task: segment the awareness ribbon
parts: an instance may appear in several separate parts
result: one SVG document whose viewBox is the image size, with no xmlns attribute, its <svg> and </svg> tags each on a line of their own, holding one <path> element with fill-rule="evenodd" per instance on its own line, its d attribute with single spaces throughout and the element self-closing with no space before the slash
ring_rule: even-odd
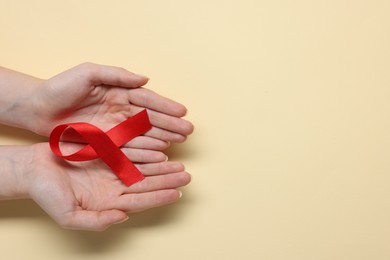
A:
<svg viewBox="0 0 390 260">
<path fill-rule="evenodd" d="M 152 126 L 146 110 L 144 110 L 139 113 L 131 117 L 105 132 L 95 126 L 88 123 L 81 122 L 75 123 L 68 123 L 55 127 L 50 135 L 49 141 L 52 152 L 56 155 L 64 159 L 71 161 L 82 161 L 91 160 L 99 158 L 105 162 L 125 185 L 129 186 L 144 179 L 142 174 L 119 148 L 134 138 L 150 130 Z M 70 155 L 63 155 L 59 146 L 61 136 L 66 129 L 71 129 L 80 135 L 88 144 L 80 150 Z"/>
</svg>

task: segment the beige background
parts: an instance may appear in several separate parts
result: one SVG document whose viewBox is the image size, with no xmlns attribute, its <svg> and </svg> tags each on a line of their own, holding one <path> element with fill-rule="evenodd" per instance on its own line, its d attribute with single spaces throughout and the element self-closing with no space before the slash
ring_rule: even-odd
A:
<svg viewBox="0 0 390 260">
<path fill-rule="evenodd" d="M 31 201 L 0 202 L 0 259 L 110 259 L 317 259 L 390 259 L 390 101 L 390 2 L 386 0 L 336 0 L 312 1 L 264 0 L 132 1 L 98 1 L 0 0 L 0 65 L 41 77 L 46 78 L 84 61 L 121 66 L 152 77 L 147 87 L 186 104 L 190 111 L 188 117 L 196 126 L 196 131 L 187 143 L 173 147 L 169 152 L 172 159 L 183 161 L 193 176 L 193 183 L 184 189 L 183 199 L 178 204 L 133 215 L 130 221 L 101 233 L 66 231 L 58 227 Z M 23 131 L 0 127 L 0 144 L 33 143 L 44 139 Z"/>
</svg>

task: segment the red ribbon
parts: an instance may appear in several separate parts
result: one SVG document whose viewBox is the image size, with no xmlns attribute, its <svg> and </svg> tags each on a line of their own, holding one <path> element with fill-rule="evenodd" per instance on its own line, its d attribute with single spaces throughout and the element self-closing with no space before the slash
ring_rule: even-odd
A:
<svg viewBox="0 0 390 260">
<path fill-rule="evenodd" d="M 152 126 L 149 120 L 146 109 L 117 125 L 105 133 L 100 129 L 93 125 L 84 122 L 63 124 L 54 128 L 50 136 L 49 142 L 52 152 L 60 157 L 70 161 L 83 161 L 101 158 L 112 170 L 125 185 L 129 186 L 144 179 L 142 174 L 120 149 L 120 147 L 134 138 L 150 130 Z M 84 148 L 73 154 L 69 155 L 63 155 L 59 147 L 60 139 L 66 129 L 72 129 L 77 133 L 85 140 L 87 144 Z"/>
</svg>

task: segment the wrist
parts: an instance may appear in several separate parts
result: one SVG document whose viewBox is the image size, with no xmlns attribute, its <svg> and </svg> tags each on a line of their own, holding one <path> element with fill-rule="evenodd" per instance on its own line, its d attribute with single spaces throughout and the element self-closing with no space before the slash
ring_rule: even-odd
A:
<svg viewBox="0 0 390 260">
<path fill-rule="evenodd" d="M 31 130 L 31 125 L 34 120 L 34 109 L 33 104 L 36 97 L 37 87 L 42 84 L 42 80 L 28 75 L 0 67 L 0 92 L 2 93 L 0 96 L 0 123 L 12 126 Z"/>
<path fill-rule="evenodd" d="M 29 116 L 28 120 L 26 120 L 25 124 L 25 129 L 37 134 L 46 136 L 48 132 L 44 131 L 46 123 L 46 113 L 49 112 L 45 110 L 46 105 L 42 96 L 44 95 L 44 90 L 43 79 L 40 83 L 35 85 L 29 104 Z"/>
<path fill-rule="evenodd" d="M 33 146 L 0 146 L 0 162 L 2 166 L 0 172 L 1 177 L 0 188 L 0 199 L 16 199 L 29 198 L 28 185 L 28 180 L 27 175 L 30 174 L 33 168 L 32 164 L 33 152 Z"/>
</svg>

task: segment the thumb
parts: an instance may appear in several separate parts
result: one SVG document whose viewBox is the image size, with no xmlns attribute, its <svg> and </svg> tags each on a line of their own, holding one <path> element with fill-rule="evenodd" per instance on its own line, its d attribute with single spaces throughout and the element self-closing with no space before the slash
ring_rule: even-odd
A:
<svg viewBox="0 0 390 260">
<path fill-rule="evenodd" d="M 85 210 L 73 212 L 70 217 L 66 221 L 60 222 L 61 226 L 68 229 L 80 230 L 101 231 L 105 230 L 110 226 L 114 224 L 122 223 L 128 219 L 128 217 L 126 213 L 122 211 L 113 209 L 115 210 L 97 211 L 87 211 Z"/>
<path fill-rule="evenodd" d="M 122 87 L 129 88 L 136 88 L 145 85 L 148 81 L 150 79 L 145 76 L 139 74 L 133 73 L 123 68 L 111 66 L 102 65 L 91 63 L 84 63 L 73 68 L 79 72 L 81 77 L 88 81 L 89 84 L 94 85 L 106 85 Z"/>
</svg>

